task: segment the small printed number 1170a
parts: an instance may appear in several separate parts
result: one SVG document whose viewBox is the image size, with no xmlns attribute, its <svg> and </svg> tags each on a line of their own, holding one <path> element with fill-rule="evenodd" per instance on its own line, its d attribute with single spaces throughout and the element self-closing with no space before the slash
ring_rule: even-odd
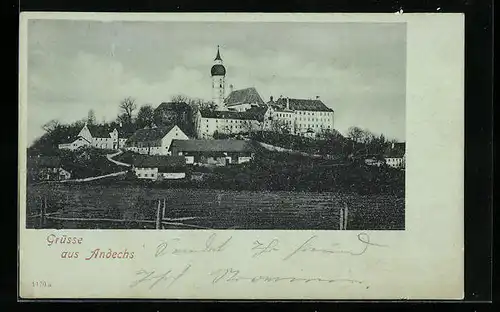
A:
<svg viewBox="0 0 500 312">
<path fill-rule="evenodd" d="M 33 281 L 32 284 L 33 287 L 51 287 L 51 284 L 49 282 L 43 281 Z"/>
</svg>

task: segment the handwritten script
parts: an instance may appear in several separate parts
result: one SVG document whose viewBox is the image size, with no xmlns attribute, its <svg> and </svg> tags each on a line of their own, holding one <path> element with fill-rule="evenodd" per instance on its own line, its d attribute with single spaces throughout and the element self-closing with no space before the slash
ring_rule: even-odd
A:
<svg viewBox="0 0 500 312">
<path fill-rule="evenodd" d="M 305 273 L 306 267 L 300 269 L 300 274 L 281 274 L 274 272 L 263 274 L 248 268 L 252 267 L 251 263 L 244 263 L 245 272 L 235 266 L 227 267 L 222 265 L 218 268 L 210 266 L 207 273 L 205 266 L 200 267 L 203 273 L 196 273 L 196 264 L 187 264 L 183 267 L 174 269 L 170 268 L 141 269 L 134 274 L 134 279 L 129 286 L 134 287 L 142 286 L 151 289 L 158 287 L 169 288 L 188 275 L 194 278 L 198 282 L 206 282 L 213 285 L 224 284 L 249 283 L 253 284 L 266 283 L 289 283 L 302 284 L 319 283 L 330 284 L 335 283 L 364 284 L 362 280 L 351 278 L 352 268 L 345 268 L 348 276 L 337 277 L 325 276 L 310 276 Z M 265 240 L 255 240 L 247 246 L 248 254 L 248 261 L 258 261 L 253 259 L 266 256 L 265 261 L 288 261 L 294 257 L 327 256 L 353 256 L 358 257 L 364 255 L 372 248 L 388 247 L 385 245 L 373 242 L 367 233 L 362 232 L 356 235 L 356 240 L 350 243 L 348 248 L 344 248 L 338 243 L 330 241 L 320 240 L 319 235 L 313 235 L 301 241 L 284 244 L 277 238 Z M 156 247 L 154 254 L 154 258 L 165 257 L 172 255 L 179 256 L 191 254 L 215 254 L 225 252 L 230 253 L 233 245 L 238 246 L 237 252 L 245 257 L 241 248 L 245 249 L 244 243 L 236 243 L 232 236 L 213 233 L 204 239 L 197 241 L 190 239 L 173 238 L 161 241 Z M 325 271 L 325 275 L 330 275 L 331 271 Z M 274 258 L 271 254 L 277 254 Z M 239 257 L 237 261 L 243 261 Z"/>
</svg>

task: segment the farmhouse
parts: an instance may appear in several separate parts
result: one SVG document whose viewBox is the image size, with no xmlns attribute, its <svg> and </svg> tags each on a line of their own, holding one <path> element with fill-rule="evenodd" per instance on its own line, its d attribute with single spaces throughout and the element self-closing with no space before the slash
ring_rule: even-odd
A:
<svg viewBox="0 0 500 312">
<path fill-rule="evenodd" d="M 95 125 L 88 125 L 86 122 L 85 124 L 78 134 L 74 137 L 70 137 L 68 143 L 63 143 L 58 145 L 59 149 L 75 150 L 81 147 L 92 147 L 104 149 L 111 149 L 116 150 L 120 148 L 125 144 L 126 138 L 124 132 L 115 128 L 111 128 L 107 126 Z"/>
<path fill-rule="evenodd" d="M 133 134 L 125 143 L 125 149 L 142 154 L 153 155 L 168 155 L 170 154 L 169 150 L 172 140 L 187 140 L 190 138 L 176 125 L 166 127 L 157 127 L 140 129 Z"/>
<path fill-rule="evenodd" d="M 145 155 L 137 155 L 133 160 L 132 170 L 139 179 L 159 180 L 178 179 L 182 179 L 186 177 L 186 167 L 185 158 L 181 156 Z"/>
<path fill-rule="evenodd" d="M 30 157 L 27 159 L 27 163 L 28 179 L 31 181 L 38 181 L 61 180 L 65 180 L 70 179 L 71 175 L 69 172 L 62 168 L 60 157 L 39 156 L 37 157 Z"/>
<path fill-rule="evenodd" d="M 253 148 L 249 142 L 244 140 L 191 140 L 187 141 L 179 140 L 173 140 L 171 147 L 172 155 L 180 156 L 184 156 L 188 164 L 223 166 L 230 164 L 241 164 L 249 161 L 253 158 L 254 154 Z"/>
<path fill-rule="evenodd" d="M 404 142 L 402 143 L 392 143 L 391 147 L 387 150 L 384 156 L 386 164 L 391 167 L 400 169 L 404 169 L 405 167 L 405 153 L 406 155 L 405 148 L 405 144 Z"/>
</svg>

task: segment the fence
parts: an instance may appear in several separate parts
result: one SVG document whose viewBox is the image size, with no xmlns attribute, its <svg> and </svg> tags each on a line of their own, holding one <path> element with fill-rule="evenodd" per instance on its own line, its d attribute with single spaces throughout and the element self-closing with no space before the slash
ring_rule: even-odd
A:
<svg viewBox="0 0 500 312">
<path fill-rule="evenodd" d="M 166 229 L 169 227 L 173 227 L 189 229 L 209 229 L 208 227 L 182 222 L 198 219 L 198 217 L 185 217 L 171 218 L 167 217 L 167 204 L 166 199 L 161 200 L 159 199 L 157 203 L 156 216 L 155 220 L 141 220 L 129 219 L 107 218 L 99 218 L 67 217 L 61 212 L 55 212 L 47 213 L 47 198 L 45 197 L 41 199 L 39 213 L 27 216 L 27 220 L 33 220 L 34 228 L 47 228 L 48 221 L 54 221 L 59 222 L 63 221 L 72 222 L 91 222 L 108 224 L 103 228 L 114 228 L 108 225 L 122 223 L 132 223 L 145 225 L 146 228 L 154 225 L 154 229 Z"/>
<path fill-rule="evenodd" d="M 104 226 L 98 228 L 110 229 L 117 228 L 138 228 L 136 227 L 129 227 L 131 223 L 139 226 L 139 228 L 162 229 L 176 228 L 179 229 L 210 229 L 210 227 L 190 223 L 189 221 L 204 219 L 199 217 L 190 216 L 171 218 L 167 216 L 168 212 L 168 204 L 165 198 L 156 200 L 155 215 L 154 219 L 134 219 L 112 218 L 67 217 L 62 211 L 52 212 L 48 212 L 47 198 L 43 196 L 40 200 L 39 210 L 37 214 L 27 216 L 34 228 L 52 228 L 53 222 L 71 222 L 91 224 L 100 224 Z M 348 230 L 349 212 L 347 203 L 344 203 L 344 206 L 339 209 L 339 219 L 338 230 Z"/>
</svg>

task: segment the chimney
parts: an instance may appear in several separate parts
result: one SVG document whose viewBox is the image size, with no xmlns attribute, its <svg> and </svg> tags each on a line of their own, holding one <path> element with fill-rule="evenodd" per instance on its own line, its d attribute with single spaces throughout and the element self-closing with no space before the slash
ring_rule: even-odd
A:
<svg viewBox="0 0 500 312">
<path fill-rule="evenodd" d="M 316 100 L 320 100 L 320 96 L 317 95 L 316 98 Z"/>
<path fill-rule="evenodd" d="M 286 103 L 286 109 L 289 110 L 290 108 L 289 103 L 289 99 L 287 96 Z"/>
<path fill-rule="evenodd" d="M 270 96 L 270 102 L 273 102 L 273 96 Z"/>
<path fill-rule="evenodd" d="M 234 88 L 233 84 L 230 84 L 229 88 L 229 92 L 232 93 Z"/>
</svg>

